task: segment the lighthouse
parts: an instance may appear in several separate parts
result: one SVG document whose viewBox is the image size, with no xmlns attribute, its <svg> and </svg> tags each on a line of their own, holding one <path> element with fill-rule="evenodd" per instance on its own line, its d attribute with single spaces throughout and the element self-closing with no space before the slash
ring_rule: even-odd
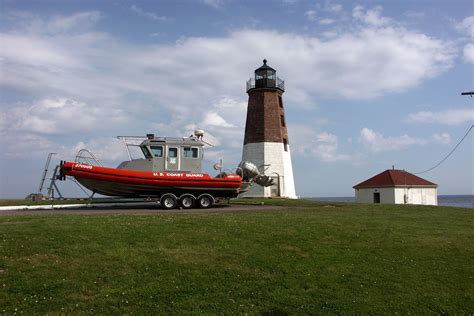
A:
<svg viewBox="0 0 474 316">
<path fill-rule="evenodd" d="M 276 76 L 276 70 L 268 65 L 264 58 L 262 67 L 255 70 L 255 76 L 247 82 L 248 103 L 242 160 L 253 162 L 260 170 L 273 179 L 273 185 L 268 187 L 255 185 L 242 196 L 249 197 L 277 197 L 296 198 L 294 181 L 285 111 L 283 100 L 284 86 L 284 81 Z"/>
</svg>

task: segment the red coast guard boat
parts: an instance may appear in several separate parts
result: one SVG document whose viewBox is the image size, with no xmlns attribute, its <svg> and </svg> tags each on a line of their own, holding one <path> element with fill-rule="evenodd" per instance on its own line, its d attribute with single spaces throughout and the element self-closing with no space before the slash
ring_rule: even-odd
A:
<svg viewBox="0 0 474 316">
<path fill-rule="evenodd" d="M 260 174 L 258 170 L 252 163 L 246 162 L 241 163 L 234 173 L 229 174 L 222 172 L 215 177 L 200 172 L 203 155 L 203 148 L 206 143 L 202 140 L 203 132 L 198 129 L 193 136 L 182 138 L 156 137 L 151 133 L 138 145 L 127 143 L 127 139 L 141 139 L 137 137 L 118 137 L 125 142 L 130 160 L 122 162 L 117 168 L 111 168 L 103 167 L 88 150 L 81 150 L 76 157 L 76 162 L 61 162 L 59 179 L 64 180 L 66 176 L 72 176 L 82 185 L 93 192 L 108 196 L 143 198 L 155 197 L 159 199 L 162 206 L 167 209 L 175 208 L 178 204 L 184 208 L 192 208 L 196 204 L 203 209 L 212 206 L 216 198 L 232 198 L 248 190 L 249 186 L 254 182 L 264 186 L 273 184 L 270 178 Z M 130 153 L 129 146 L 138 146 L 145 157 L 138 159 L 132 159 Z"/>
</svg>

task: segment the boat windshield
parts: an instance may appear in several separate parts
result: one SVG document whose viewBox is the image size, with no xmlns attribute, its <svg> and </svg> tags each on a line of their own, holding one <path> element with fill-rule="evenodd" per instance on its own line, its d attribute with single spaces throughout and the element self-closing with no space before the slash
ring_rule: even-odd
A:
<svg viewBox="0 0 474 316">
<path fill-rule="evenodd" d="M 141 149 L 145 157 L 145 158 L 150 159 L 148 158 L 152 158 L 152 156 L 149 151 L 147 147 L 145 146 L 140 146 Z"/>
</svg>

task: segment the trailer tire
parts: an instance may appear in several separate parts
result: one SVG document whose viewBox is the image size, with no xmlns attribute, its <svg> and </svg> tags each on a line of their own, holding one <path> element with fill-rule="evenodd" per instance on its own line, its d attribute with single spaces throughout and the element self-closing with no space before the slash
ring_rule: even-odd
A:
<svg viewBox="0 0 474 316">
<path fill-rule="evenodd" d="M 179 202 L 180 206 L 184 209 L 190 209 L 194 207 L 196 200 L 196 199 L 193 195 L 189 194 L 185 194 L 180 197 Z"/>
<path fill-rule="evenodd" d="M 215 200 L 214 199 L 211 194 L 203 194 L 201 195 L 200 195 L 197 201 L 199 207 L 204 209 L 212 207 L 212 204 L 213 206 Z"/>
<path fill-rule="evenodd" d="M 176 208 L 177 204 L 177 198 L 174 194 L 168 193 L 166 194 L 164 194 L 160 199 L 160 204 L 163 209 L 167 209 L 168 210 Z"/>
</svg>

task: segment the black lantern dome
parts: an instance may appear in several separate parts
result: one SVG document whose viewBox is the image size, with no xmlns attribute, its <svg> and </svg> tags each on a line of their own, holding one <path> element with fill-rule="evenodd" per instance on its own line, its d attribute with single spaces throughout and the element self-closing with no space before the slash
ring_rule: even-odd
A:
<svg viewBox="0 0 474 316">
<path fill-rule="evenodd" d="M 276 88 L 284 91 L 284 81 L 276 76 L 276 70 L 269 66 L 266 59 L 263 60 L 263 65 L 255 70 L 255 76 L 254 80 L 250 79 L 247 83 L 247 93 L 250 89 L 263 88 Z"/>
</svg>

